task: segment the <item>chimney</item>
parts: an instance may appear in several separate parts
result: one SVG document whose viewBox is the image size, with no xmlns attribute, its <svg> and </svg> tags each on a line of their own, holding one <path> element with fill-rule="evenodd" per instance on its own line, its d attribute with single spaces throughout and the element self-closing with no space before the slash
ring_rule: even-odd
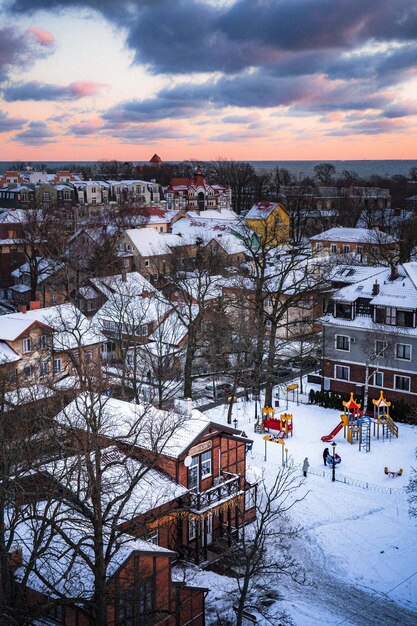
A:
<svg viewBox="0 0 417 626">
<path fill-rule="evenodd" d="M 390 280 L 393 281 L 397 279 L 398 277 L 398 266 L 396 265 L 392 265 L 391 267 Z"/>
<path fill-rule="evenodd" d="M 144 289 L 141 294 L 143 298 L 145 298 L 149 297 L 150 293 L 149 291 Z"/>
<path fill-rule="evenodd" d="M 380 286 L 377 280 L 376 279 L 374 285 L 373 283 L 372 292 L 372 296 L 375 296 L 379 294 L 380 290 Z"/>
<path fill-rule="evenodd" d="M 27 306 L 25 305 L 19 305 L 18 308 L 18 312 L 20 313 L 24 313 L 24 315 L 27 311 Z"/>
<path fill-rule="evenodd" d="M 41 302 L 39 301 L 31 301 L 29 305 L 29 310 L 37 310 L 41 308 Z"/>
</svg>

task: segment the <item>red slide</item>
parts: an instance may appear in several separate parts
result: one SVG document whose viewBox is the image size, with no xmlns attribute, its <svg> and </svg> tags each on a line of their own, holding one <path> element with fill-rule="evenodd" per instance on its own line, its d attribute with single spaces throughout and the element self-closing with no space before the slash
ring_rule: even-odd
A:
<svg viewBox="0 0 417 626">
<path fill-rule="evenodd" d="M 343 427 L 343 422 L 341 421 L 333 430 L 329 435 L 321 437 L 321 441 L 323 442 L 327 442 L 333 439 L 337 434 Z"/>
</svg>

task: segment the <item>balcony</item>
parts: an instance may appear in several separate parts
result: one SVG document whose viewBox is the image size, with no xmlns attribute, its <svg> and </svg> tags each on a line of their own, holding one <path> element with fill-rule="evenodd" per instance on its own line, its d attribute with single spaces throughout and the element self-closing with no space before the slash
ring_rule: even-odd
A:
<svg viewBox="0 0 417 626">
<path fill-rule="evenodd" d="M 226 472 L 222 472 L 222 476 L 220 478 L 221 482 L 205 491 L 201 492 L 191 491 L 189 494 L 189 508 L 198 512 L 208 509 L 239 494 L 240 490 L 240 478 L 238 475 Z"/>
</svg>

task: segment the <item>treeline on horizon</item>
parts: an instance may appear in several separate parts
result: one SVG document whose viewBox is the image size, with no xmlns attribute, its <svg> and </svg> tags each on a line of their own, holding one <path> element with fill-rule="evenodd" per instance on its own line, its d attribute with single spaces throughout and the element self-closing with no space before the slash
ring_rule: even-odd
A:
<svg viewBox="0 0 417 626">
<path fill-rule="evenodd" d="M 417 167 L 410 168 L 408 176 L 397 174 L 391 176 L 371 175 L 363 178 L 356 171 L 346 170 L 337 175 L 335 166 L 331 163 L 323 162 L 314 166 L 314 176 L 297 175 L 282 167 L 276 167 L 269 171 L 257 171 L 251 163 L 243 161 L 234 161 L 221 158 L 215 161 L 188 160 L 176 163 L 164 163 L 156 164 L 148 163 L 135 165 L 131 162 L 114 160 L 94 162 L 90 164 L 73 162 L 54 167 L 49 164 L 16 161 L 9 163 L 9 169 L 21 171 L 31 168 L 35 171 L 43 171 L 53 174 L 60 170 L 68 170 L 79 173 L 84 180 L 126 180 L 133 179 L 154 180 L 162 186 L 167 186 L 172 178 L 180 177 L 191 178 L 196 168 L 200 166 L 209 182 L 230 186 L 240 209 L 250 208 L 245 201 L 249 204 L 255 199 L 279 199 L 282 186 L 297 186 L 314 189 L 320 186 L 332 186 L 341 188 L 358 187 L 377 187 L 389 190 L 393 207 L 403 208 L 407 197 L 416 193 L 417 187 Z"/>
</svg>

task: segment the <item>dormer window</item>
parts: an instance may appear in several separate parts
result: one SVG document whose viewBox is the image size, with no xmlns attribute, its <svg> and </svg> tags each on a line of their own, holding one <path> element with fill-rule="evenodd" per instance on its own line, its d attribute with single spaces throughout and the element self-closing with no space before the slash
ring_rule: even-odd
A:
<svg viewBox="0 0 417 626">
<path fill-rule="evenodd" d="M 23 340 L 23 353 L 26 354 L 31 352 L 32 350 L 32 342 L 31 338 L 27 338 Z"/>
</svg>

